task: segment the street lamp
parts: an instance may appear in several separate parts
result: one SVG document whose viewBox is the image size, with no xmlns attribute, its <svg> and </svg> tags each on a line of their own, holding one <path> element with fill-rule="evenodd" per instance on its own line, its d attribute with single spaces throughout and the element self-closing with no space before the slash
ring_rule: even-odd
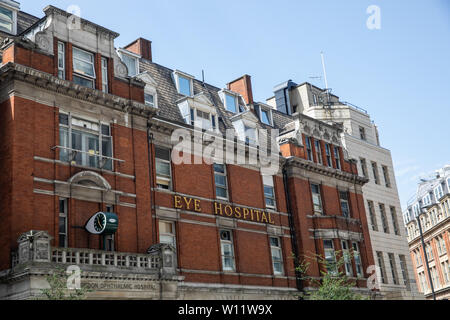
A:
<svg viewBox="0 0 450 320">
<path fill-rule="evenodd" d="M 433 282 L 430 269 L 429 264 L 427 253 L 425 246 L 425 243 L 422 230 L 420 218 L 421 215 L 425 214 L 425 207 L 420 206 L 419 213 L 416 218 L 418 222 L 418 224 L 422 246 L 425 258 L 426 265 L 429 279 L 433 298 L 433 300 L 436 300 L 435 292 L 434 289 Z"/>
</svg>

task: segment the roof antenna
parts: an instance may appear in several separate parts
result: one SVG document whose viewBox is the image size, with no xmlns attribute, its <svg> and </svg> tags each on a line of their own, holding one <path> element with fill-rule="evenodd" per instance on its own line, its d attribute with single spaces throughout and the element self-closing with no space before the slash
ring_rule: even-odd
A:
<svg viewBox="0 0 450 320">
<path fill-rule="evenodd" d="M 204 71 L 202 68 L 202 83 L 204 87 L 205 85 L 205 78 Z"/>
<path fill-rule="evenodd" d="M 321 52 L 322 65 L 323 69 L 325 85 L 325 89 L 327 93 L 327 104 L 330 105 L 330 97 L 329 92 L 330 94 L 330 88 L 329 90 L 328 84 L 326 70 L 325 63 L 324 54 L 325 53 Z"/>
</svg>

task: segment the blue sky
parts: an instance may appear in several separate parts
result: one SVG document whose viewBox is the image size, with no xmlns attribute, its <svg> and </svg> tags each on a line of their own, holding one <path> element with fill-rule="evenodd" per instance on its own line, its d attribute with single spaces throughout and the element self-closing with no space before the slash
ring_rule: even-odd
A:
<svg viewBox="0 0 450 320">
<path fill-rule="evenodd" d="M 126 1 L 66 1 L 34 0 L 21 2 L 22 10 L 41 17 L 45 6 L 51 4 L 64 9 L 74 4 L 80 6 L 82 17 L 120 33 L 115 46 L 124 46 L 141 36 L 153 41 L 153 58 L 155 62 L 171 68 L 176 68 L 201 78 L 201 70 L 205 70 L 206 81 L 219 87 L 224 87 L 226 83 L 246 73 L 251 75 L 255 99 L 261 101 L 272 95 L 273 86 L 289 79 L 299 83 L 306 80 L 324 88 L 322 80 L 309 78 L 322 75 L 320 51 L 325 53 L 329 86 L 341 98 L 367 110 L 380 129 L 381 144 L 392 151 L 399 190 L 403 207 L 415 190 L 420 177 L 425 177 L 446 164 L 450 164 L 450 79 L 450 0 L 409 1 L 374 0 L 258 1 L 254 0 L 202 1 L 171 0 L 145 1 L 130 0 Z M 369 30 L 365 24 L 370 15 L 365 12 L 370 5 L 377 5 L 381 11 L 381 30 Z"/>
</svg>

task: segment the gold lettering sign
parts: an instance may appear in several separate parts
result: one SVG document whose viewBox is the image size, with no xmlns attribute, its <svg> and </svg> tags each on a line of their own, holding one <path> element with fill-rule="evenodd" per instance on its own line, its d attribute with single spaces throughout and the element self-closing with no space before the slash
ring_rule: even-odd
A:
<svg viewBox="0 0 450 320">
<path fill-rule="evenodd" d="M 222 216 L 232 218 L 268 224 L 275 224 L 273 217 L 271 213 L 255 209 L 251 209 L 243 207 L 234 207 L 230 205 L 214 202 L 214 215 L 218 216 Z M 183 209 L 188 211 L 192 211 L 200 213 L 202 212 L 201 205 L 201 200 L 187 197 L 174 196 L 174 207 L 177 209 Z"/>
</svg>

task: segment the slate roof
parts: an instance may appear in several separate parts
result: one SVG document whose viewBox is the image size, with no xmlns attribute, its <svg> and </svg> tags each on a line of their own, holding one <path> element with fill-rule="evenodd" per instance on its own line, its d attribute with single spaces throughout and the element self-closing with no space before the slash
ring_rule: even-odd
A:
<svg viewBox="0 0 450 320">
<path fill-rule="evenodd" d="M 174 70 L 144 59 L 140 59 L 140 72 L 147 72 L 153 79 L 157 83 L 158 105 L 159 110 L 158 117 L 165 120 L 172 121 L 181 124 L 185 124 L 177 104 L 178 100 L 183 98 L 184 96 L 178 93 L 172 75 Z M 203 92 L 214 105 L 216 107 L 219 119 L 219 128 L 224 134 L 226 129 L 235 129 L 230 119 L 235 114 L 229 111 L 227 111 L 219 96 L 220 88 L 207 83 L 195 79 L 193 80 L 194 96 Z M 272 109 L 274 127 L 269 126 L 259 122 L 257 127 L 265 129 L 269 129 L 273 128 L 282 130 L 286 124 L 293 121 L 292 117 L 284 114 L 276 110 Z"/>
<path fill-rule="evenodd" d="M 29 28 L 38 21 L 41 19 L 22 11 L 19 11 L 17 15 L 17 34 L 19 35 L 23 32 Z"/>
</svg>

